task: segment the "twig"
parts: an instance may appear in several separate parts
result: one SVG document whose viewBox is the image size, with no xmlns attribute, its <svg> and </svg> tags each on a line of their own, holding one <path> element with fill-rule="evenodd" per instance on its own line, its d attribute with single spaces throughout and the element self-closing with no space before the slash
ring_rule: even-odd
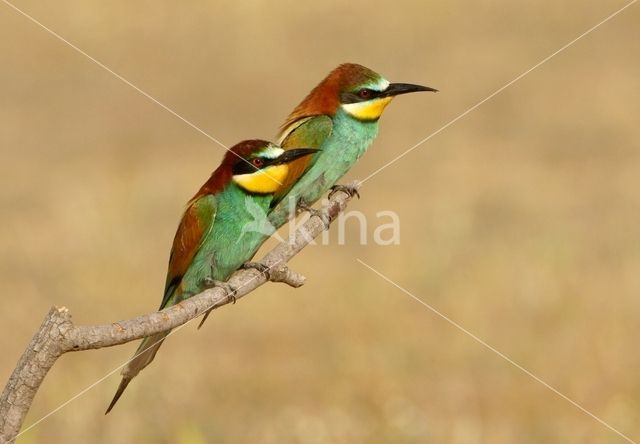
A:
<svg viewBox="0 0 640 444">
<path fill-rule="evenodd" d="M 46 375 L 61 355 L 65 353 L 119 345 L 157 333 L 175 328 L 200 315 L 212 307 L 217 308 L 228 303 L 230 299 L 223 288 L 212 288 L 204 291 L 172 307 L 128 320 L 102 325 L 74 325 L 66 307 L 53 307 L 18 362 L 0 398 L 0 444 L 6 444 L 14 442 L 36 394 Z M 285 241 L 281 242 L 260 261 L 269 271 L 269 277 L 273 281 L 286 283 L 297 288 L 304 283 L 304 276 L 286 268 L 286 263 L 314 239 L 326 228 L 323 219 L 333 221 L 346 207 L 351 196 L 344 192 L 337 192 L 331 196 L 328 203 L 321 208 L 321 216 L 313 215 Z M 266 274 L 254 269 L 237 271 L 228 281 L 231 286 L 239 290 L 234 294 L 237 300 L 268 281 Z"/>
</svg>

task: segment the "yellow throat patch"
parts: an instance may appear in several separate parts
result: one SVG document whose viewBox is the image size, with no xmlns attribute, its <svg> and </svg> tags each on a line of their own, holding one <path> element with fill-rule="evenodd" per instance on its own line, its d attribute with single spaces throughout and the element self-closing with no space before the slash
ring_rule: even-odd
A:
<svg viewBox="0 0 640 444">
<path fill-rule="evenodd" d="M 288 171 L 288 165 L 284 164 L 267 167 L 268 168 L 252 173 L 237 175 L 233 175 L 233 181 L 250 193 L 265 194 L 275 193 L 282 185 L 285 181 Z"/>
<path fill-rule="evenodd" d="M 390 96 L 388 97 L 378 98 L 364 102 L 360 102 L 341 105 L 345 111 L 354 117 L 360 120 L 375 120 L 379 118 L 383 112 L 386 106 L 390 103 L 394 96 Z"/>
</svg>

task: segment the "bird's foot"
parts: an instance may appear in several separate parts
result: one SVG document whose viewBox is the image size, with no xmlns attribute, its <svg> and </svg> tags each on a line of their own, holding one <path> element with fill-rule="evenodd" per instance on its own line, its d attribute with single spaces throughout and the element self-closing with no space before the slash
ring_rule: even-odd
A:
<svg viewBox="0 0 640 444">
<path fill-rule="evenodd" d="M 321 220 L 326 230 L 329 228 L 330 224 L 329 216 L 327 214 L 320 210 L 313 208 L 308 204 L 302 200 L 300 200 L 297 205 L 297 211 L 305 211 L 309 213 L 311 217 L 316 216 Z"/>
<path fill-rule="evenodd" d="M 237 299 L 235 295 L 238 289 L 227 282 L 219 281 L 213 281 L 214 287 L 219 287 L 224 289 L 227 295 L 228 300 L 232 301 L 233 304 L 235 304 Z"/>
<path fill-rule="evenodd" d="M 253 269 L 257 270 L 264 275 L 267 280 L 270 281 L 271 279 L 270 267 L 267 266 L 259 262 L 255 262 L 247 261 L 249 262 L 245 262 L 242 266 L 243 269 Z"/>
<path fill-rule="evenodd" d="M 203 283 L 207 289 L 220 287 L 224 289 L 227 295 L 227 301 L 232 301 L 233 304 L 235 304 L 237 300 L 235 294 L 238 289 L 230 284 L 226 282 L 220 281 L 215 280 L 211 278 L 204 278 Z M 207 309 L 198 327 L 200 329 L 208 317 L 212 310 L 216 308 L 220 304 L 216 304 L 211 307 Z"/>
<path fill-rule="evenodd" d="M 360 186 L 360 183 L 356 181 L 352 182 L 352 183 L 344 185 L 337 184 L 331 187 L 330 191 L 328 195 L 328 199 L 331 199 L 336 192 L 341 191 L 347 194 L 351 197 L 355 197 L 360 198 L 359 190 Z"/>
</svg>

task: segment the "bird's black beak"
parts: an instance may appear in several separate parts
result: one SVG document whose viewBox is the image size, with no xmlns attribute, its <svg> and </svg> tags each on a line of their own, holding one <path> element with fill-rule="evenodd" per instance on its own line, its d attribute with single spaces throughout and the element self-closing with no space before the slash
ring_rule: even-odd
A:
<svg viewBox="0 0 640 444">
<path fill-rule="evenodd" d="M 381 96 L 385 97 L 392 96 L 416 92 L 426 91 L 433 92 L 437 92 L 438 90 L 430 87 L 412 84 L 402 83 L 391 83 L 383 92 L 382 90 Z"/>
<path fill-rule="evenodd" d="M 317 149 L 307 148 L 299 148 L 287 150 L 280 156 L 276 159 L 274 159 L 276 164 L 282 164 L 290 162 L 299 158 L 313 154 L 320 150 Z"/>
</svg>

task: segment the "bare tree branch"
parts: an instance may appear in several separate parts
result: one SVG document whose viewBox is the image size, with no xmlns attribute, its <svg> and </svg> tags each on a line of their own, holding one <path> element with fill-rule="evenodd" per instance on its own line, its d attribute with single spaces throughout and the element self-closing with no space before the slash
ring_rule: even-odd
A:
<svg viewBox="0 0 640 444">
<path fill-rule="evenodd" d="M 229 303 L 232 299 L 223 288 L 212 288 L 166 309 L 127 320 L 103 325 L 74 326 L 68 309 L 64 307 L 53 307 L 18 362 L 0 398 L 0 444 L 13 443 L 16 438 L 37 391 L 48 372 L 62 354 L 73 351 L 79 351 L 119 345 L 177 327 L 209 310 Z M 325 221 L 333 221 L 346 207 L 351 195 L 340 190 L 331 196 L 328 203 L 322 207 L 320 214 L 312 216 L 285 241 L 281 242 L 259 262 L 269 270 L 267 274 L 254 269 L 239 270 L 230 279 L 228 284 L 237 289 L 234 295 L 238 299 L 250 293 L 268 280 L 266 275 L 273 281 L 286 283 L 297 288 L 304 283 L 304 277 L 286 267 L 287 262 L 326 229 Z"/>
</svg>

